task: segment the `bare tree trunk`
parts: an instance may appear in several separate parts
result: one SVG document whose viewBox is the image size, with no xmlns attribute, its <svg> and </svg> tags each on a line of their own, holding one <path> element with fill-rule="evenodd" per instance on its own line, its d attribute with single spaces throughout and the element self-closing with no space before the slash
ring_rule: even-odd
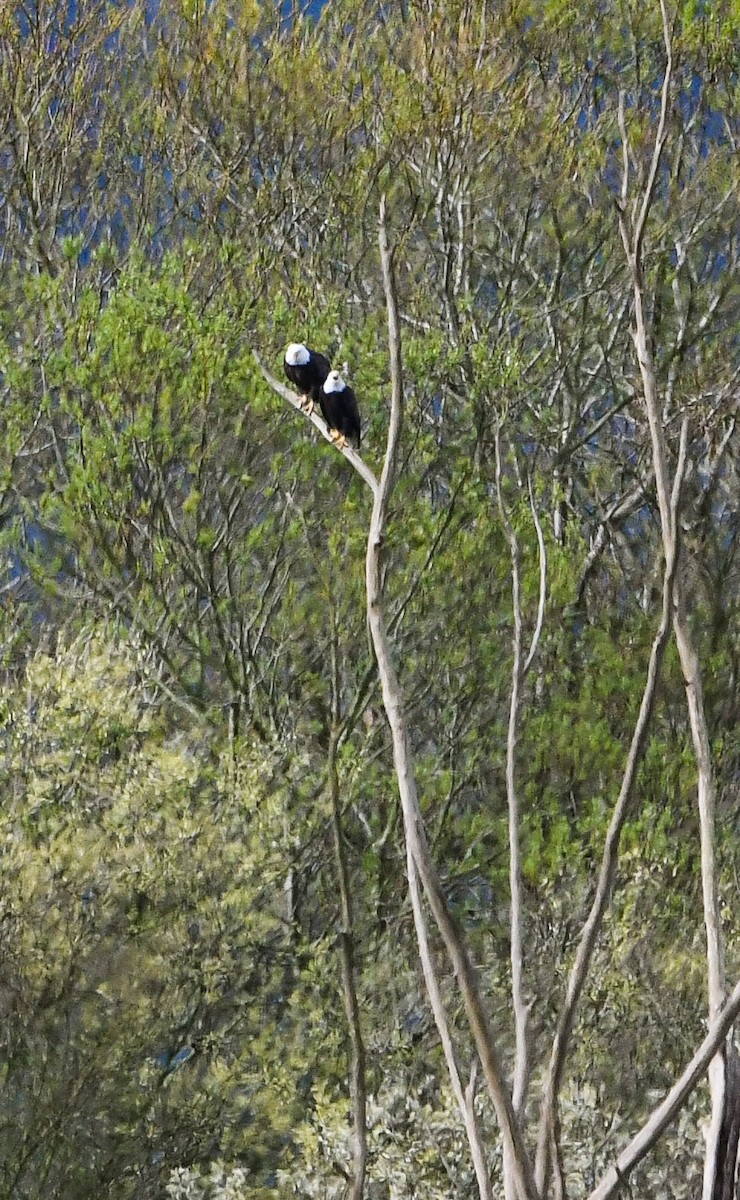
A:
<svg viewBox="0 0 740 1200">
<path fill-rule="evenodd" d="M 643 265 L 645 228 L 655 191 L 662 154 L 667 138 L 667 121 L 673 60 L 671 31 L 665 1 L 660 0 L 666 56 L 659 123 L 649 172 L 643 193 L 635 199 L 631 220 L 628 214 L 629 176 L 629 144 L 624 113 L 624 95 L 620 97 L 619 116 L 623 147 L 622 189 L 619 208 L 619 226 L 633 285 L 634 321 L 633 334 L 651 440 L 653 465 L 660 514 L 662 538 L 667 556 L 676 538 L 671 519 L 668 457 L 646 307 Z M 707 951 L 709 1021 L 714 1021 L 725 999 L 723 947 L 716 862 L 715 825 L 716 795 L 709 736 L 698 657 L 687 616 L 683 586 L 679 572 L 674 585 L 673 624 L 685 685 L 690 725 L 698 775 L 698 803 L 700 823 L 702 888 Z M 733 1188 L 736 1165 L 721 1163 L 721 1132 L 726 1120 L 726 1102 L 731 1104 L 730 1089 L 726 1087 L 725 1055 L 719 1053 L 710 1066 L 711 1121 L 706 1150 L 702 1200 L 719 1200 L 727 1183 L 726 1171 L 731 1170 Z"/>
<path fill-rule="evenodd" d="M 380 214 L 379 242 L 388 317 L 392 391 L 388 441 L 381 477 L 374 495 L 366 559 L 366 586 L 368 621 L 379 671 L 384 705 L 392 736 L 395 769 L 399 788 L 408 853 L 412 856 L 455 975 L 488 1089 L 501 1130 L 504 1148 L 511 1161 L 513 1177 L 522 1200 L 537 1200 L 537 1193 L 519 1122 L 515 1114 L 498 1052 L 482 1002 L 476 975 L 463 938 L 452 916 L 431 858 L 418 798 L 403 698 L 391 655 L 382 602 L 381 553 L 390 498 L 393 486 L 402 421 L 403 403 L 400 340 L 394 279 L 386 226 L 386 205 L 383 197 Z"/>
<path fill-rule="evenodd" d="M 480 1126 L 475 1109 L 475 1070 L 471 1071 L 470 1086 L 464 1088 L 451 1036 L 443 1000 L 429 945 L 418 874 L 413 856 L 407 847 L 407 866 L 410 897 L 424 978 L 437 1029 L 439 1033 L 452 1086 L 463 1120 L 468 1138 L 481 1200 L 493 1200 L 490 1180 Z"/>
</svg>

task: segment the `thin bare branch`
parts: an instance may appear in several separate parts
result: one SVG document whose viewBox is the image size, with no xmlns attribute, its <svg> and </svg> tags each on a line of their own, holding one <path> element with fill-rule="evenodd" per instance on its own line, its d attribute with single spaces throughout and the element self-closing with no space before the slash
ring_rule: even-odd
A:
<svg viewBox="0 0 740 1200">
<path fill-rule="evenodd" d="M 395 279 L 387 233 L 387 201 L 383 194 L 380 205 L 379 228 L 379 244 L 384 288 L 386 296 L 391 378 L 391 408 L 386 453 L 379 483 L 377 487 L 378 515 L 380 526 L 384 525 L 391 493 L 394 485 L 403 415 L 403 394 L 401 352 L 401 342 Z"/>
<path fill-rule="evenodd" d="M 545 1194 L 551 1166 L 551 1149 L 557 1117 L 558 1099 L 563 1070 L 575 1020 L 576 1011 L 608 904 L 616 871 L 621 833 L 629 811 L 639 767 L 646 743 L 664 654 L 671 630 L 673 597 L 678 561 L 677 544 L 675 540 L 669 545 L 664 571 L 661 621 L 653 642 L 642 699 L 628 754 L 619 795 L 613 811 L 602 854 L 602 859 L 593 902 L 584 926 L 568 982 L 565 999 L 559 1016 L 548 1068 L 543 1088 L 536 1165 L 537 1187 Z M 672 498 L 672 523 L 676 528 L 681 482 L 685 468 L 686 436 L 682 430 L 681 451 Z"/>
<path fill-rule="evenodd" d="M 516 755 L 521 689 L 523 680 L 520 551 L 517 535 L 504 503 L 501 484 L 502 473 L 500 427 L 496 428 L 495 440 L 495 477 L 498 508 L 510 551 L 511 566 L 513 619 L 511 680 L 506 757 L 506 784 L 508 816 L 510 908 L 510 952 L 512 1004 L 514 1013 L 515 1049 L 512 1101 L 515 1113 L 519 1116 L 523 1113 L 530 1074 L 530 1052 L 528 1032 L 529 1011 L 524 994 L 523 912 L 524 908 L 521 854 L 519 802 L 516 787 Z M 516 1200 L 517 1191 L 513 1178 L 511 1154 L 504 1149 L 504 1183 L 507 1200 Z"/>
<path fill-rule="evenodd" d="M 332 813 L 336 866 L 341 906 L 342 924 L 339 934 L 342 986 L 351 1050 L 350 1092 L 353 1110 L 353 1161 L 354 1172 L 350 1194 L 351 1200 L 363 1200 L 368 1156 L 367 1127 L 366 1060 L 356 983 L 354 922 L 349 873 L 342 823 L 337 762 L 337 753 L 340 729 L 340 706 L 339 667 L 336 621 L 332 614 L 331 647 L 331 726 L 327 759 L 327 774 Z"/>
<path fill-rule="evenodd" d="M 513 620 L 511 681 L 506 760 L 506 784 L 508 811 L 510 908 L 510 943 L 511 983 L 515 1028 L 515 1059 L 512 1101 L 517 1115 L 522 1113 L 529 1078 L 528 1009 L 523 990 L 523 887 L 521 857 L 519 806 L 516 788 L 516 752 L 522 678 L 522 632 L 520 558 L 518 538 L 504 503 L 501 484 L 502 466 L 500 428 L 495 435 L 496 489 L 499 512 L 510 550 L 511 567 Z"/>
<path fill-rule="evenodd" d="M 547 591 L 547 551 L 544 536 L 535 501 L 530 476 L 528 483 L 530 506 L 537 536 L 540 571 L 540 585 L 537 616 L 535 628 L 529 650 L 522 669 L 522 679 L 526 678 L 536 655 L 544 623 Z"/>
<path fill-rule="evenodd" d="M 666 59 L 661 95 L 660 113 L 648 178 L 646 183 L 638 216 L 633 232 L 633 243 L 632 250 L 635 261 L 640 259 L 646 222 L 654 197 L 658 171 L 666 141 L 666 132 L 673 61 L 672 39 L 665 0 L 660 0 L 660 4 Z"/>
</svg>

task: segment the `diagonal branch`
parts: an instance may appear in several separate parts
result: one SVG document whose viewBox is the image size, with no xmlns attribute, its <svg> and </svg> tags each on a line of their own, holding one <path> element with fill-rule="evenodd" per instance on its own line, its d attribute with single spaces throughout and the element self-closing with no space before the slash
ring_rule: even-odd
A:
<svg viewBox="0 0 740 1200">
<path fill-rule="evenodd" d="M 439 983 L 430 950 L 417 869 L 413 856 L 408 848 L 407 853 L 407 865 L 409 889 L 420 957 L 427 991 L 435 1022 L 441 1041 L 453 1092 L 457 1101 L 467 1133 L 481 1200 L 493 1200 L 490 1180 L 480 1126 L 474 1104 L 474 1088 L 463 1088 L 460 1072 Z"/>
<path fill-rule="evenodd" d="M 681 1109 L 691 1093 L 702 1079 L 740 1011 L 740 980 L 736 985 L 726 1004 L 710 1027 L 703 1041 L 677 1081 L 640 1130 L 620 1154 L 596 1188 L 590 1194 L 587 1200 L 611 1200 L 627 1182 L 628 1176 L 649 1152 Z"/>
<path fill-rule="evenodd" d="M 358 451 L 347 445 L 339 447 L 332 441 L 327 424 L 316 411 L 310 414 L 309 419 L 325 439 L 344 455 L 363 479 L 374 494 L 378 491 L 378 482 L 374 474 L 364 461 Z M 275 392 L 305 416 L 307 415 L 302 407 L 298 396 L 278 379 L 264 366 L 256 352 L 252 354 L 265 380 Z"/>
</svg>

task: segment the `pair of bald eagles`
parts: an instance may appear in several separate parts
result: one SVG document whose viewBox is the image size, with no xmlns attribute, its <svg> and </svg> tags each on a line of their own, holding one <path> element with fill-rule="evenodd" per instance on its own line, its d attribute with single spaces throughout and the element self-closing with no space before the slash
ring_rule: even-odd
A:
<svg viewBox="0 0 740 1200">
<path fill-rule="evenodd" d="M 309 349 L 303 344 L 291 343 L 286 349 L 284 363 L 286 376 L 295 387 L 303 399 L 301 405 L 310 414 L 318 401 L 331 438 L 341 449 L 348 441 L 355 449 L 359 449 L 361 432 L 359 409 L 353 389 L 346 384 L 337 370 L 332 370 L 330 361 L 323 355 Z"/>
</svg>

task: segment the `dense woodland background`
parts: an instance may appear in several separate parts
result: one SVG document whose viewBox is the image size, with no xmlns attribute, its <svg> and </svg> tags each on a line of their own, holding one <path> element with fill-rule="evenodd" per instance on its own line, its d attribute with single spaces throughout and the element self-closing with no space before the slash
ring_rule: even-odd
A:
<svg viewBox="0 0 740 1200">
<path fill-rule="evenodd" d="M 520 694 L 515 772 L 521 816 L 524 980 L 533 1066 L 525 1113 L 535 1131 L 541 1077 L 620 783 L 661 609 L 662 547 L 649 438 L 631 329 L 634 292 L 619 228 L 625 160 L 630 208 L 650 169 L 666 61 L 658 2 L 329 0 L 318 17 L 257 0 L 23 1 L 0 11 L 0 427 L 2 718 L 0 837 L 0 1196 L 14 1199 L 344 1197 L 352 1179 L 354 1047 L 346 1015 L 346 947 L 359 1003 L 369 1139 L 368 1198 L 476 1197 L 476 1179 L 419 968 L 390 740 L 365 618 L 364 560 L 371 496 L 352 466 L 266 384 L 252 353 L 277 374 L 286 342 L 300 339 L 345 364 L 362 407 L 364 460 L 379 472 L 389 416 L 389 356 L 377 234 L 379 195 L 386 193 L 401 318 L 405 408 L 401 460 L 384 551 L 387 616 L 407 709 L 423 814 L 444 892 L 469 944 L 508 1070 L 512 1062 L 507 750 L 515 625 L 511 563 L 517 564 L 525 654 L 537 620 L 543 532 L 547 569 L 544 626 Z M 740 975 L 738 432 L 738 5 L 690 0 L 668 10 L 674 55 L 663 153 L 645 229 L 643 284 L 670 461 L 688 416 L 688 453 L 680 513 L 681 573 L 702 670 L 717 792 L 716 847 L 728 979 Z M 611 899 L 577 1016 L 559 1102 L 564 1183 L 572 1200 L 585 1195 L 691 1056 L 706 1028 L 706 972 L 695 770 L 679 657 L 669 643 Z M 678 1200 L 700 1194 L 707 1092 L 701 1087 L 633 1180 L 634 1196 Z M 482 1092 L 477 1103 L 495 1195 L 502 1194 L 498 1129 Z M 470 1054 L 454 978 L 443 974 L 443 992 L 462 1055 Z"/>
</svg>

